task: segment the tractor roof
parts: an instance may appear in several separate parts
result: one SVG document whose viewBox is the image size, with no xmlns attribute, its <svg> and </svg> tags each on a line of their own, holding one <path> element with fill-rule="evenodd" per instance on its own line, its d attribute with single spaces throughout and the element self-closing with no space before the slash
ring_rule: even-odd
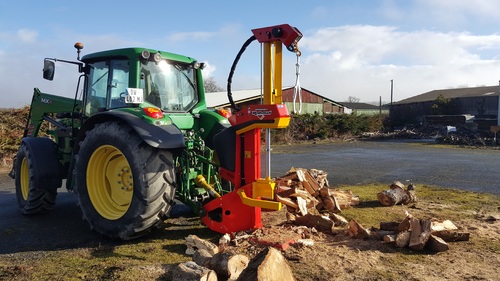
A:
<svg viewBox="0 0 500 281">
<path fill-rule="evenodd" d="M 195 59 L 188 57 L 171 53 L 166 52 L 157 50 L 142 48 L 123 48 L 119 49 L 110 50 L 88 54 L 82 57 L 82 62 L 88 62 L 96 60 L 101 60 L 104 58 L 121 57 L 134 58 L 139 57 L 142 51 L 147 50 L 152 54 L 160 52 L 163 57 L 161 58 L 189 63 L 195 61 Z"/>
</svg>

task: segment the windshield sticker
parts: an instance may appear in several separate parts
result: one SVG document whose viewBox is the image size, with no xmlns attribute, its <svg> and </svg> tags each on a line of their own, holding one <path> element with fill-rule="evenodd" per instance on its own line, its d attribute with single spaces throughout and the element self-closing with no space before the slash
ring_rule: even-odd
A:
<svg viewBox="0 0 500 281">
<path fill-rule="evenodd" d="M 143 103 L 143 89 L 141 88 L 126 88 L 126 92 L 125 101 L 126 103 L 139 104 Z"/>
</svg>

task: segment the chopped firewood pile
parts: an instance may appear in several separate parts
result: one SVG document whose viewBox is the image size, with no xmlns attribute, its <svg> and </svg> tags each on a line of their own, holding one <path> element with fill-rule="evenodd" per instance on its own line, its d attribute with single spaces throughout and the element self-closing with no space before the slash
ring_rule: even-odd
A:
<svg viewBox="0 0 500 281">
<path fill-rule="evenodd" d="M 414 184 L 409 184 L 406 190 L 405 190 L 404 186 L 401 182 L 397 181 L 391 185 L 389 190 L 386 190 L 379 193 L 377 195 L 378 200 L 385 206 L 391 206 L 399 204 L 406 205 L 410 203 L 418 201 L 416 194 L 416 188 Z"/>
<path fill-rule="evenodd" d="M 450 220 L 440 220 L 436 219 L 422 220 L 414 217 L 410 214 L 406 212 L 406 218 L 400 222 L 381 222 L 379 230 L 378 228 L 365 229 L 353 219 L 349 224 L 349 227 L 344 231 L 353 238 L 358 239 L 362 239 L 370 237 L 378 240 L 382 240 L 386 243 L 392 243 L 399 248 L 408 247 L 414 250 L 422 250 L 426 248 L 431 251 L 440 252 L 450 249 L 446 242 L 463 241 L 468 241 L 470 234 L 465 232 L 459 232 L 457 227 Z"/>
<path fill-rule="evenodd" d="M 307 170 L 300 168 L 296 169 L 292 168 L 286 175 L 276 178 L 276 200 L 287 206 L 289 220 L 293 221 L 298 219 L 301 220 L 298 216 L 304 217 L 312 213 L 309 217 L 319 215 L 319 211 L 327 211 L 332 215 L 340 213 L 342 209 L 348 209 L 352 206 L 359 204 L 359 197 L 352 194 L 352 191 L 341 191 L 334 188 L 330 188 L 327 178 L 327 173 L 323 171 L 314 169 Z"/>
</svg>

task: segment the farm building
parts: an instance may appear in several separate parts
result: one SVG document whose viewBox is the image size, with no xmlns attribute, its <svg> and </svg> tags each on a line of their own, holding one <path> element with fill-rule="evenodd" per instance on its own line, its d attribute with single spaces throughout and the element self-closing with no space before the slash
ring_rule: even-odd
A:
<svg viewBox="0 0 500 281">
<path fill-rule="evenodd" d="M 379 106 L 374 105 L 365 103 L 354 102 L 343 102 L 341 103 L 344 107 L 344 113 L 350 113 L 349 111 L 356 115 L 372 115 L 382 113 L 388 114 L 390 109 L 386 106 L 382 106 L 382 108 Z"/>
<path fill-rule="evenodd" d="M 400 101 L 393 103 L 390 112 L 391 119 L 400 121 L 402 123 L 419 123 L 430 122 L 439 123 L 445 125 L 454 125 L 457 123 L 473 122 L 477 123 L 485 129 L 497 124 L 499 97 L 499 86 L 486 86 L 482 87 L 460 88 L 453 89 L 435 90 Z M 444 98 L 445 102 L 432 108 L 438 97 Z M 435 115 L 445 115 L 440 117 Z"/>
<path fill-rule="evenodd" d="M 301 87 L 302 97 L 302 107 L 301 114 L 308 113 L 312 114 L 316 113 L 321 114 L 331 114 L 344 113 L 344 106 L 341 104 Z M 232 91 L 232 97 L 235 104 L 241 108 L 254 104 L 261 104 L 261 89 L 255 89 L 253 90 L 248 90 Z M 215 92 L 211 93 L 206 93 L 206 102 L 208 108 L 232 110 L 230 103 L 228 99 L 227 92 Z M 289 112 L 293 112 L 293 87 L 282 88 L 282 99 L 284 104 L 286 105 Z M 299 108 L 298 97 L 294 105 L 297 111 Z"/>
</svg>

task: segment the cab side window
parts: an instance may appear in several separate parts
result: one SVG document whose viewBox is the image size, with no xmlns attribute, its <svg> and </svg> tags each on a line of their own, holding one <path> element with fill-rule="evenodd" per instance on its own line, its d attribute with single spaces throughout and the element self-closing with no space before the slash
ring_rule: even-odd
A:
<svg viewBox="0 0 500 281">
<path fill-rule="evenodd" d="M 129 84 L 129 64 L 128 60 L 111 60 L 107 61 L 103 61 L 87 64 L 90 68 L 86 86 L 87 91 L 85 105 L 85 115 L 90 116 L 98 112 L 120 107 L 125 107 L 125 90 Z"/>
</svg>

